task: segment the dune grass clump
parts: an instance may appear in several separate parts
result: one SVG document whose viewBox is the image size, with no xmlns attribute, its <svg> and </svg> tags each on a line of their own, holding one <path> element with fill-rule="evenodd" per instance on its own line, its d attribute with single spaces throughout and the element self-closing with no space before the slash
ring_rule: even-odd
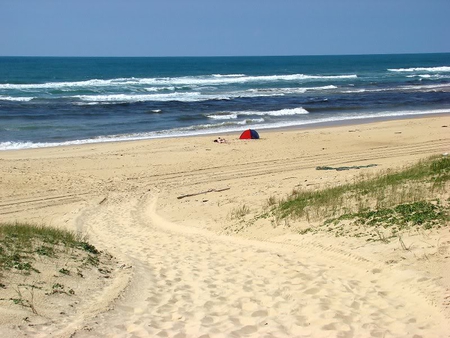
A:
<svg viewBox="0 0 450 338">
<path fill-rule="evenodd" d="M 13 306 L 20 307 L 24 310 L 27 321 L 32 321 L 35 315 L 55 318 L 55 316 L 67 316 L 69 312 L 73 314 L 77 312 L 74 305 L 79 303 L 79 297 L 76 301 L 73 297 L 77 297 L 80 290 L 93 290 L 108 284 L 113 275 L 114 267 L 117 263 L 112 256 L 105 252 L 98 251 L 94 246 L 87 242 L 86 237 L 77 233 L 49 226 L 37 225 L 26 223 L 0 223 L 0 307 L 8 307 Z M 31 312 L 33 317 L 26 316 L 26 312 Z M 57 297 L 58 303 L 54 302 Z"/>
<path fill-rule="evenodd" d="M 86 241 L 84 237 L 73 232 L 52 227 L 35 225 L 27 223 L 0 223 L 0 272 L 7 270 L 15 270 L 20 271 L 26 274 L 33 272 L 40 273 L 33 265 L 36 256 L 56 257 L 58 253 L 63 252 L 69 249 L 79 249 L 95 255 L 99 253 L 97 249 Z"/>
<path fill-rule="evenodd" d="M 81 283 L 87 283 L 86 276 L 101 276 L 109 278 L 110 270 L 102 266 L 109 263 L 107 255 L 100 252 L 92 245 L 87 242 L 85 237 L 77 233 L 53 227 L 15 222 L 17 223 L 0 223 L 0 305 L 11 303 L 32 311 L 33 314 L 39 315 L 41 310 L 36 304 L 42 304 L 44 298 L 63 294 L 69 297 L 75 294 L 75 287 Z M 68 280 L 69 276 L 75 280 Z"/>
<path fill-rule="evenodd" d="M 426 201 L 437 197 L 436 195 L 445 194 L 450 176 L 450 157 L 433 157 L 398 171 L 386 171 L 372 177 L 360 177 L 351 183 L 316 191 L 293 191 L 291 195 L 281 201 L 271 209 L 271 213 L 278 218 L 286 218 L 314 220 L 319 220 L 331 217 L 336 218 L 346 214 L 361 212 L 365 210 L 375 210 L 388 209 L 397 205 Z"/>
<path fill-rule="evenodd" d="M 442 204 L 439 199 L 434 201 L 422 201 L 400 204 L 391 208 L 384 208 L 373 210 L 367 210 L 355 213 L 344 214 L 339 217 L 327 219 L 324 223 L 313 230 L 318 231 L 326 231 L 332 233 L 336 236 L 341 236 L 346 235 L 354 237 L 361 237 L 368 236 L 368 241 L 375 240 L 380 240 L 384 242 L 388 242 L 390 238 L 397 237 L 402 231 L 412 229 L 417 231 L 424 230 L 437 229 L 449 224 L 450 220 L 450 206 Z M 307 229 L 313 231 L 312 227 Z"/>
<path fill-rule="evenodd" d="M 229 218 L 232 220 L 238 219 L 242 219 L 243 218 L 250 213 L 250 209 L 247 205 L 243 204 L 244 205 L 241 205 L 232 209 L 229 214 Z"/>
</svg>

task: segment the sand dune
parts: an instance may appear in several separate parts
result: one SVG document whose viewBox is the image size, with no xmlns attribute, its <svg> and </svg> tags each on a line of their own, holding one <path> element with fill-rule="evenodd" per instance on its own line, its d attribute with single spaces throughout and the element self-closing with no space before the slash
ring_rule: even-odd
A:
<svg viewBox="0 0 450 338">
<path fill-rule="evenodd" d="M 216 144 L 206 137 L 94 145 L 78 147 L 30 150 L 0 153 L 1 190 L 0 216 L 2 220 L 25 220 L 48 223 L 88 234 L 91 242 L 118 259 L 117 270 L 129 265 L 131 275 L 118 273 L 106 289 L 99 289 L 94 301 L 79 307 L 76 313 L 55 318 L 38 318 L 23 310 L 16 317 L 0 323 L 0 332 L 13 336 L 98 337 L 447 337 L 449 331 L 449 272 L 450 234 L 448 229 L 428 234 L 426 240 L 413 233 L 404 240 L 420 244 L 408 252 L 402 251 L 398 244 L 364 243 L 354 238 L 336 238 L 323 235 L 298 235 L 289 224 L 274 226 L 267 220 L 250 225 L 234 223 L 228 216 L 233 209 L 245 204 L 253 211 L 260 210 L 269 196 L 282 197 L 295 187 L 314 189 L 353 180 L 361 171 L 315 171 L 318 165 L 336 166 L 378 164 L 364 172 L 401 167 L 433 154 L 441 154 L 450 150 L 449 116 L 438 117 L 318 129 L 281 131 L 262 133 L 259 141 L 239 141 L 236 135 L 226 135 L 228 144 Z M 31 319 L 26 323 L 21 320 L 26 314 Z M 196 194 L 192 197 L 176 198 L 188 194 Z"/>
</svg>

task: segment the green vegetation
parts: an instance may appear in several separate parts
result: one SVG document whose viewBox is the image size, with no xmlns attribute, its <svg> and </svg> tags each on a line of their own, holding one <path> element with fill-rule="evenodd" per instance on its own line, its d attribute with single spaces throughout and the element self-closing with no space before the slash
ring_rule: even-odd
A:
<svg viewBox="0 0 450 338">
<path fill-rule="evenodd" d="M 57 257 L 59 253 L 65 252 L 69 249 L 79 249 L 95 255 L 99 253 L 92 245 L 88 244 L 82 236 L 69 231 L 59 229 L 52 227 L 32 225 L 25 223 L 0 224 L 0 272 L 7 270 L 16 270 L 28 275 L 32 272 L 41 273 L 33 266 L 36 256 Z M 59 272 L 66 274 L 71 273 L 63 268 Z M 95 258 L 90 258 L 91 261 Z"/>
<path fill-rule="evenodd" d="M 34 314 L 38 314 L 35 304 L 36 297 L 50 296 L 57 294 L 64 294 L 70 297 L 76 293 L 73 289 L 62 284 L 63 280 L 69 276 L 75 276 L 79 278 L 84 278 L 82 271 L 94 268 L 101 274 L 109 273 L 109 270 L 99 268 L 100 260 L 100 253 L 95 247 L 88 243 L 84 237 L 78 234 L 68 231 L 46 226 L 41 226 L 25 223 L 0 223 L 0 301 L 5 301 L 31 310 Z M 53 279 L 62 281 L 49 286 L 41 277 L 44 273 L 53 275 Z"/>
<path fill-rule="evenodd" d="M 230 215 L 229 213 L 229 218 L 233 220 L 234 219 L 241 219 L 250 213 L 250 208 L 244 204 L 244 205 L 237 207 L 231 210 Z"/>
<path fill-rule="evenodd" d="M 391 238 L 396 237 L 404 230 L 414 229 L 415 230 L 427 230 L 435 228 L 439 228 L 448 224 L 450 220 L 449 206 L 444 206 L 440 203 L 440 199 L 435 201 L 423 201 L 401 204 L 391 208 L 386 208 L 374 210 L 369 210 L 356 213 L 345 214 L 337 218 L 332 218 L 327 220 L 320 226 L 313 230 L 318 231 L 326 231 L 334 233 L 336 237 L 346 235 L 357 237 L 369 236 L 368 241 L 379 240 L 386 242 Z M 307 229 L 313 231 L 312 227 Z"/>
<path fill-rule="evenodd" d="M 323 225 L 313 228 L 303 229 L 301 233 L 323 230 L 332 231 L 338 236 L 351 234 L 355 236 L 362 236 L 367 233 L 368 229 L 372 228 L 372 237 L 385 240 L 384 233 L 380 232 L 378 227 L 387 228 L 391 230 L 390 236 L 395 236 L 397 232 L 412 227 L 419 227 L 424 230 L 449 225 L 449 206 L 448 187 L 450 176 L 450 157 L 433 157 L 398 171 L 386 171 L 372 177 L 359 176 L 354 182 L 326 189 L 315 191 L 302 191 L 296 190 L 288 197 L 269 207 L 269 211 L 259 218 L 273 217 L 278 224 L 282 219 L 305 220 L 309 222 L 326 220 Z M 353 228 L 349 231 L 348 227 L 349 223 Z"/>
</svg>

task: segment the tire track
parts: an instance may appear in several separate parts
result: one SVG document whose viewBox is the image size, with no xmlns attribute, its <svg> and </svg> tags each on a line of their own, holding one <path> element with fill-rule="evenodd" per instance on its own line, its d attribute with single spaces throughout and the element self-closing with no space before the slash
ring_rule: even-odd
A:
<svg viewBox="0 0 450 338">
<path fill-rule="evenodd" d="M 4 215 L 17 213 L 30 210 L 42 209 L 56 206 L 75 203 L 83 201 L 90 194 L 85 192 L 86 193 L 81 193 L 53 196 L 48 196 L 39 198 L 29 199 L 10 200 L 10 202 L 4 204 L 0 204 L 0 215 Z"/>
<path fill-rule="evenodd" d="M 305 169 L 322 165 L 332 166 L 358 164 L 383 160 L 395 157 L 403 157 L 408 158 L 412 156 L 422 155 L 425 157 L 442 152 L 443 149 L 450 148 L 450 143 L 446 140 L 440 141 L 432 141 L 425 143 L 409 145 L 391 146 L 387 146 L 372 148 L 368 151 L 353 153 L 349 156 L 345 151 L 334 153 L 328 157 L 326 163 L 323 162 L 323 154 L 317 155 L 312 154 L 273 160 L 269 161 L 265 160 L 248 162 L 225 166 L 211 166 L 207 168 L 198 168 L 194 171 L 184 171 L 135 177 L 128 178 L 131 180 L 145 180 L 145 184 L 152 186 L 162 182 L 166 185 L 178 186 L 182 182 L 189 179 L 189 185 L 196 185 L 211 181 L 211 176 L 214 176 L 214 180 L 218 182 L 224 182 L 232 180 L 237 177 L 241 178 L 258 177 L 271 175 L 283 171 L 287 174 Z M 343 159 L 343 154 L 347 155 Z"/>
<path fill-rule="evenodd" d="M 189 337 L 263 336 L 282 337 L 305 335 L 318 337 L 341 336 L 351 334 L 358 336 L 382 335 L 389 333 L 395 336 L 407 335 L 408 331 L 439 336 L 438 317 L 432 321 L 421 317 L 417 307 L 409 306 L 412 301 L 434 313 L 433 307 L 428 306 L 418 295 L 412 295 L 407 299 L 400 297 L 401 291 L 388 272 L 374 274 L 372 278 L 357 278 L 369 265 L 365 259 L 341 250 L 327 251 L 325 255 L 334 256 L 335 269 L 330 269 L 322 259 L 315 259 L 316 252 L 324 248 L 317 248 L 312 253 L 305 249 L 291 250 L 284 244 L 255 242 L 214 235 L 204 230 L 184 227 L 164 220 L 155 212 L 156 198 L 147 193 L 139 197 L 128 196 L 129 200 L 112 198 L 83 217 L 84 227 L 92 231 L 95 239 L 125 259 L 133 262 L 134 270 L 133 278 L 122 298 L 116 301 L 113 309 L 85 322 L 84 328 L 75 332 L 72 337 L 182 336 Z M 350 258 L 353 269 L 345 268 L 341 261 Z"/>
</svg>

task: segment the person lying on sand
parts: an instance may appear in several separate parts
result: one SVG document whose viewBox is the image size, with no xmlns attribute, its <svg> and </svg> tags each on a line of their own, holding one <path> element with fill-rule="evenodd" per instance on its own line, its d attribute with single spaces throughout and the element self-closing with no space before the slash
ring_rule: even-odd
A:
<svg viewBox="0 0 450 338">
<path fill-rule="evenodd" d="M 224 139 L 220 137 L 218 137 L 218 138 L 214 140 L 214 142 L 221 143 L 226 143 L 228 142 Z"/>
</svg>

